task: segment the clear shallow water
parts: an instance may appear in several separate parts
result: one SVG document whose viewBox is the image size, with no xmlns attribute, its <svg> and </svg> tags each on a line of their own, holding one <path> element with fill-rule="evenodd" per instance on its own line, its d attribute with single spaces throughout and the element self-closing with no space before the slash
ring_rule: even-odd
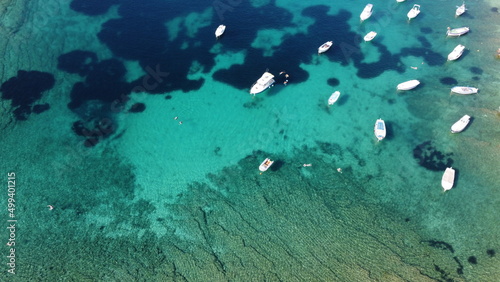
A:
<svg viewBox="0 0 500 282">
<path fill-rule="evenodd" d="M 81 14 L 53 1 L 43 13 L 48 17 L 36 16 L 29 9 L 23 10 L 28 20 L 14 33 L 6 31 L 5 59 L 11 63 L 2 70 L 3 84 L 21 70 L 37 70 L 54 75 L 54 85 L 32 104 L 49 104 L 51 108 L 39 114 L 23 112 L 23 122 L 12 119 L 10 100 L 2 99 L 2 146 L 2 172 L 15 171 L 18 176 L 19 232 L 17 279 L 29 277 L 61 277 L 65 279 L 158 280 L 166 279 L 213 280 L 406 280 L 490 280 L 497 271 L 498 225 L 494 216 L 498 202 L 498 176 L 493 168 L 498 166 L 498 87 L 497 62 L 492 56 L 499 43 L 487 37 L 483 22 L 498 25 L 497 15 L 481 2 L 468 2 L 469 10 L 462 18 L 453 18 L 454 4 L 442 2 L 422 3 L 422 13 L 408 24 L 405 17 L 412 3 L 376 3 L 373 17 L 360 25 L 358 16 L 365 4 L 353 3 L 329 6 L 281 1 L 258 9 L 242 2 L 222 15 L 211 5 L 152 2 L 147 5 L 133 5 L 125 1 L 96 16 Z M 276 75 L 284 69 L 291 75 L 288 86 L 279 84 L 252 99 L 247 90 L 266 68 Z M 458 173 L 455 189 L 443 194 L 440 185 L 442 169 L 449 157 Z M 468 97 L 450 95 L 446 77 L 453 78 L 459 84 L 479 86 L 481 94 Z M 461 134 L 451 135 L 448 128 L 465 113 L 475 117 L 470 127 Z M 378 117 L 385 119 L 389 130 L 387 139 L 376 143 L 372 126 Z M 471 26 L 471 33 L 461 38 L 445 38 L 446 26 Z M 460 42 L 469 49 L 459 61 L 446 63 L 446 55 Z M 422 85 L 410 92 L 397 93 L 396 84 L 411 79 L 421 79 Z M 94 134 L 84 147 L 85 137 L 76 135 L 71 125 L 78 120 Z M 438 151 L 430 169 L 421 166 L 414 155 Z M 257 167 L 266 156 L 278 160 L 272 170 L 260 175 Z M 60 55 L 76 50 L 91 51 L 81 58 L 73 54 L 62 69 Z M 324 55 L 316 55 L 318 45 L 332 39 L 336 45 Z M 217 42 L 212 33 L 220 22 L 228 26 L 226 34 Z M 343 92 L 338 102 L 328 109 L 326 100 L 335 89 Z M 380 34 L 370 43 L 361 42 L 361 37 L 372 29 Z M 127 112 L 134 103 L 144 103 L 145 111 L 138 113 Z M 74 84 L 83 80 L 88 88 L 76 92 Z M 129 97 L 124 110 L 111 103 L 115 99 L 123 103 Z M 107 122 L 113 125 L 113 133 L 107 132 Z M 131 88 L 145 90 L 129 94 Z M 38 45 L 31 41 L 43 38 Z"/>
</svg>

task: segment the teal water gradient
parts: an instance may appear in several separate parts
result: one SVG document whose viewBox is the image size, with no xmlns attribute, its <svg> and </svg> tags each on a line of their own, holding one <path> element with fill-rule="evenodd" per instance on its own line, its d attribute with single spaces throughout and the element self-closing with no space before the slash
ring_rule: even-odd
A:
<svg viewBox="0 0 500 282">
<path fill-rule="evenodd" d="M 500 43 L 489 35 L 500 22 L 488 4 L 474 0 L 466 3 L 470 9 L 461 18 L 454 18 L 454 7 L 462 2 L 436 1 L 421 2 L 422 13 L 409 23 L 405 17 L 413 2 L 374 1 L 374 15 L 362 24 L 358 16 L 366 3 L 355 1 L 337 4 L 326 1 L 295 2 L 282 0 L 275 3 L 293 14 L 294 28 L 261 30 L 250 47 L 263 49 L 270 59 L 286 38 L 305 34 L 316 19 L 301 14 L 308 6 L 329 5 L 329 16 L 345 11 L 351 12 L 350 29 L 361 38 L 372 29 L 378 32 L 377 38 L 354 49 L 355 42 L 338 42 L 325 54 L 318 57 L 316 49 L 299 51 L 310 53 L 311 62 L 300 65 L 309 75 L 307 81 L 295 84 L 292 72 L 287 86 L 280 84 L 256 96 L 213 79 L 214 72 L 243 63 L 250 50 L 228 50 L 224 44 L 231 40 L 231 23 L 227 23 L 227 34 L 209 46 L 217 65 L 207 73 L 202 72 L 203 65 L 194 63 L 187 77 L 206 79 L 199 91 L 169 93 L 173 99 L 165 99 L 165 95 L 132 94 L 130 103 L 143 102 L 147 108 L 142 114 L 117 113 L 117 133 L 89 150 L 68 126 L 78 117 L 67 109 L 68 94 L 77 77 L 56 70 L 58 55 L 76 49 L 92 50 L 102 59 L 113 57 L 111 52 L 94 37 L 103 22 L 117 16 L 116 8 L 93 20 L 53 1 L 47 7 L 57 7 L 58 15 L 40 25 L 40 18 L 28 16 L 25 25 L 5 43 L 3 82 L 21 69 L 31 68 L 54 73 L 57 84 L 44 98 L 51 104 L 51 110 L 25 122 L 11 122 L 8 103 L 2 100 L 1 173 L 16 171 L 18 186 L 18 275 L 2 274 L 3 278 L 26 282 L 34 277 L 44 280 L 172 281 L 177 280 L 204 281 L 431 281 L 452 279 L 458 281 L 491 281 L 498 276 L 499 226 L 496 216 L 500 198 L 498 168 L 500 154 L 498 61 L 493 56 Z M 461 60 L 438 64 L 423 55 L 402 56 L 401 72 L 389 70 L 374 78 L 362 79 L 352 61 L 345 65 L 330 59 L 335 54 L 362 53 L 367 64 L 379 61 L 378 43 L 395 55 L 408 48 L 426 48 L 445 57 L 459 42 L 468 48 Z M 414 156 L 415 147 L 428 141 L 443 154 L 450 154 L 458 174 L 454 189 L 443 194 L 440 182 L 443 171 L 432 171 L 420 166 Z M 208 5 L 202 14 L 185 14 L 166 23 L 171 41 L 196 37 L 200 28 L 221 23 L 212 5 Z M 439 82 L 442 77 L 453 77 L 460 84 L 480 87 L 480 94 L 471 96 L 449 95 L 451 86 Z M 450 126 L 464 114 L 472 115 L 474 122 L 461 134 L 450 134 Z M 378 143 L 372 131 L 376 118 L 384 118 L 389 130 L 387 138 Z M 445 38 L 446 27 L 471 26 L 471 33 L 459 38 Z M 396 92 L 397 83 L 418 78 L 423 84 L 409 92 Z M 145 73 L 135 61 L 125 61 L 130 82 Z M 258 165 L 268 156 L 277 161 L 273 170 L 260 174 Z M 249 88 L 264 70 L 233 74 L 247 79 Z M 331 38 L 335 23 L 319 38 L 309 38 L 320 45 Z M 327 107 L 328 96 L 338 89 L 342 94 L 335 106 Z M 337 87 L 328 85 L 330 77 L 339 80 Z M 237 4 L 230 13 L 244 13 Z M 51 13 L 34 3 L 41 13 Z"/>
</svg>

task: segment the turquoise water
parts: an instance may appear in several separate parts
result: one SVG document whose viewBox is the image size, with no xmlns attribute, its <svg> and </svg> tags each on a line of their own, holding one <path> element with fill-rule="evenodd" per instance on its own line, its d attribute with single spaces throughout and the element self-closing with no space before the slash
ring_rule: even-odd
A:
<svg viewBox="0 0 500 282">
<path fill-rule="evenodd" d="M 456 19 L 453 10 L 462 2 L 436 1 L 421 2 L 421 14 L 409 23 L 406 14 L 414 2 L 374 1 L 373 17 L 360 24 L 359 15 L 366 3 L 356 2 L 333 4 L 328 1 L 225 1 L 209 3 L 151 1 L 144 5 L 127 1 L 105 1 L 86 6 L 75 0 L 71 6 L 55 0 L 45 3 L 34 1 L 19 5 L 9 4 L 2 17 L 2 51 L 1 172 L 16 174 L 16 275 L 3 271 L 2 280 L 26 281 L 35 280 L 194 281 L 494 281 L 498 274 L 499 227 L 496 216 L 500 199 L 497 170 L 500 158 L 498 61 L 494 55 L 500 42 L 490 34 L 500 26 L 498 12 L 487 2 L 467 1 L 468 12 Z M 278 78 L 274 87 L 253 97 L 247 91 L 267 68 Z M 458 171 L 454 189 L 443 194 L 440 181 L 445 167 L 451 165 Z M 466 113 L 474 118 L 464 133 L 450 134 L 450 126 Z M 451 86 L 466 85 L 480 87 L 480 94 L 468 96 L 450 95 Z M 376 119 L 384 119 L 388 129 L 387 137 L 379 143 L 372 132 Z M 447 27 L 469 26 L 472 32 L 459 38 L 445 38 Z M 458 43 L 467 46 L 462 59 L 446 63 L 446 56 Z M 416 78 L 423 83 L 412 91 L 396 92 L 396 84 Z M 257 167 L 267 156 L 277 162 L 261 175 Z M 317 47 L 331 39 L 335 45 L 325 54 L 317 55 Z M 342 93 L 338 101 L 328 108 L 327 99 L 336 89 Z M 213 33 L 219 24 L 227 25 L 226 33 L 217 41 Z M 372 42 L 362 42 L 362 37 L 371 30 L 379 33 Z M 137 113 L 128 111 L 135 103 L 145 110 Z M 282 70 L 290 75 L 288 84 L 283 86 Z M 10 248 L 3 249 L 5 263 Z M 10 234 L 3 232 L 6 244 Z M 7 196 L 1 196 L 7 208 Z"/>
</svg>

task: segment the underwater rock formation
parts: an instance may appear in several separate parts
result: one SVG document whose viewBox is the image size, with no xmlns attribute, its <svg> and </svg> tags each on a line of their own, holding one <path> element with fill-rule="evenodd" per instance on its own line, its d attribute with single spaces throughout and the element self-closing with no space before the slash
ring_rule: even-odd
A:
<svg viewBox="0 0 500 282">
<path fill-rule="evenodd" d="M 11 100 L 11 104 L 13 108 L 13 114 L 17 120 L 26 120 L 31 112 L 32 112 L 32 105 L 41 98 L 43 92 L 50 89 L 54 86 L 55 82 L 54 76 L 50 73 L 35 71 L 29 71 L 19 70 L 16 76 L 9 79 L 1 85 L 0 90 L 2 93 L 2 98 Z M 38 106 L 33 111 L 36 113 L 41 113 L 49 108 L 46 106 Z"/>
</svg>

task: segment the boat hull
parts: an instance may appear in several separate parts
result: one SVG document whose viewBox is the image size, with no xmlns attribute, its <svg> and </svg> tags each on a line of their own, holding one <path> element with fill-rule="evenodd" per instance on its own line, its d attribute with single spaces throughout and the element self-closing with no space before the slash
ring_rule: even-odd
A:
<svg viewBox="0 0 500 282">
<path fill-rule="evenodd" d="M 221 25 L 216 29 L 215 34 L 216 38 L 219 38 L 225 31 L 226 27 L 225 25 Z"/>
<path fill-rule="evenodd" d="M 329 41 L 325 43 L 318 48 L 318 53 L 320 54 L 325 52 L 329 50 L 333 44 L 333 42 L 331 41 Z"/>
<path fill-rule="evenodd" d="M 367 4 L 360 15 L 360 20 L 363 21 L 367 19 L 372 15 L 373 9 L 373 5 L 371 4 Z"/>
<path fill-rule="evenodd" d="M 377 34 L 376 32 L 372 31 L 370 32 L 369 33 L 365 35 L 364 40 L 365 41 L 367 42 L 373 40 Z"/>
<path fill-rule="evenodd" d="M 328 105 L 330 105 L 330 106 L 334 104 L 338 99 L 340 95 L 340 92 L 339 91 L 335 91 L 329 98 L 328 101 Z"/>
<path fill-rule="evenodd" d="M 475 94 L 478 93 L 478 88 L 470 87 L 456 86 L 451 89 L 451 92 L 458 94 L 465 95 Z"/>
<path fill-rule="evenodd" d="M 374 133 L 379 142 L 380 141 L 386 137 L 386 128 L 384 120 L 380 119 L 378 119 L 375 124 L 374 129 Z"/>
<path fill-rule="evenodd" d="M 455 175 L 455 171 L 453 168 L 449 167 L 450 168 L 446 168 L 445 172 L 443 174 L 441 184 L 444 190 L 445 191 L 449 190 L 453 188 Z"/>
<path fill-rule="evenodd" d="M 455 60 L 456 60 L 461 57 L 466 46 L 459 44 L 454 49 L 448 56 L 448 60 L 452 61 Z"/>
<path fill-rule="evenodd" d="M 466 128 L 470 121 L 470 116 L 468 115 L 464 115 L 460 120 L 454 123 L 451 127 L 451 133 L 457 133 L 461 132 Z"/>
<path fill-rule="evenodd" d="M 271 166 L 271 165 L 275 162 L 270 159 L 271 158 L 267 158 L 260 164 L 259 169 L 262 173 L 263 172 L 267 171 Z"/>
<path fill-rule="evenodd" d="M 411 10 L 407 13 L 407 15 L 409 19 L 410 20 L 418 16 L 420 12 L 420 5 L 415 4 Z"/>
<path fill-rule="evenodd" d="M 470 31 L 469 27 L 460 27 L 462 28 L 449 29 L 448 27 L 447 36 L 453 37 L 457 37 L 465 34 L 469 32 Z"/>
<path fill-rule="evenodd" d="M 416 80 L 409 80 L 411 81 L 407 81 L 399 84 L 398 83 L 397 90 L 409 90 L 413 89 L 419 85 L 420 83 L 420 81 Z"/>
<path fill-rule="evenodd" d="M 260 93 L 264 91 L 273 85 L 275 81 L 274 79 L 274 75 L 266 71 L 252 86 L 249 93 L 254 95 Z"/>
</svg>

